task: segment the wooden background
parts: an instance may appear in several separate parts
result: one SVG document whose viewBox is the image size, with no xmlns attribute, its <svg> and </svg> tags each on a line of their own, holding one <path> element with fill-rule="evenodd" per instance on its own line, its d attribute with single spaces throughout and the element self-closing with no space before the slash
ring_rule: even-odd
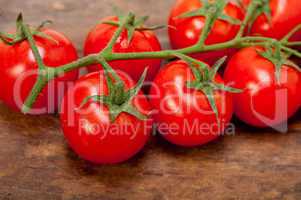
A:
<svg viewBox="0 0 301 200">
<path fill-rule="evenodd" d="M 301 124 L 301 116 L 300 112 L 290 123 L 288 134 L 277 133 L 271 130 L 257 130 L 237 123 L 237 131 L 235 135 L 221 138 L 217 141 L 203 147 L 191 149 L 182 149 L 169 144 L 158 136 L 154 137 L 142 152 L 131 160 L 121 165 L 113 166 L 95 166 L 80 159 L 69 149 L 64 140 L 57 117 L 53 116 L 31 117 L 12 112 L 0 103 L 0 199 L 16 199 L 25 200 L 32 199 L 45 200 L 52 199 L 81 200 L 92 200 L 151 199 L 155 200 L 168 199 L 224 199 L 228 200 L 243 199 L 269 199 L 288 200 L 301 199 Z M 21 10 L 30 24 L 36 24 L 45 19 L 56 21 L 52 27 L 66 34 L 74 41 L 80 52 L 86 33 L 101 17 L 111 14 L 111 3 L 126 9 L 130 9 L 138 13 L 152 15 L 151 24 L 165 24 L 168 11 L 174 0 L 63 0 L 59 1 L 49 0 L 0 0 L 0 30 L 10 30 L 14 28 L 14 19 Z M 159 32 L 161 41 L 167 46 L 165 30 Z"/>
</svg>

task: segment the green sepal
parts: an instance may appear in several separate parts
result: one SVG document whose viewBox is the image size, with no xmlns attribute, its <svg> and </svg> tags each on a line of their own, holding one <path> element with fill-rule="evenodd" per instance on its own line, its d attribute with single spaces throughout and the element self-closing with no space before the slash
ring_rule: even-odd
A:
<svg viewBox="0 0 301 200">
<path fill-rule="evenodd" d="M 193 73 L 195 77 L 196 81 L 201 81 L 205 79 L 203 76 L 205 75 L 203 74 L 209 73 L 209 66 L 203 62 L 199 61 L 184 54 L 179 53 L 175 53 L 174 56 L 175 56 L 186 62 L 193 72 Z"/>
<path fill-rule="evenodd" d="M 23 32 L 22 27 L 23 21 L 23 17 L 22 13 L 19 13 L 19 14 L 16 21 L 16 33 L 14 34 L 12 34 L 0 32 L 0 40 L 9 45 L 13 45 L 15 44 L 23 41 L 27 39 L 26 38 Z M 41 37 L 56 43 L 57 45 L 58 43 L 55 39 L 48 35 L 40 31 L 46 25 L 52 23 L 50 20 L 45 20 L 47 21 L 42 22 L 38 27 L 30 30 L 32 35 L 35 36 Z"/>
<path fill-rule="evenodd" d="M 215 83 L 214 85 L 213 83 L 213 88 L 214 86 L 215 90 L 219 90 L 228 92 L 233 93 L 242 93 L 243 91 L 243 90 L 227 86 L 223 84 L 221 84 Z"/>
<path fill-rule="evenodd" d="M 271 62 L 272 62 L 275 67 L 275 75 L 277 84 L 281 83 L 280 82 L 281 76 L 281 67 L 287 63 L 291 63 L 288 59 L 289 55 L 285 54 L 281 51 L 281 44 L 278 42 L 274 42 L 274 43 L 266 45 L 265 48 L 265 49 L 262 53 L 261 51 L 257 51 L 259 55 L 260 55 L 265 58 Z M 295 65 L 291 65 L 289 66 L 295 67 Z"/>
<path fill-rule="evenodd" d="M 180 18 L 185 18 L 196 17 L 200 16 L 201 17 L 206 17 L 206 13 L 204 8 L 200 8 L 200 9 L 195 10 L 184 13 L 177 17 Z"/>
<path fill-rule="evenodd" d="M 14 38 L 15 37 L 11 36 L 12 35 L 7 33 L 1 32 L 0 33 L 0 40 L 6 44 L 11 45 L 12 45 L 12 42 Z"/>
<path fill-rule="evenodd" d="M 214 79 L 218 71 L 222 65 L 226 62 L 227 58 L 227 56 L 225 56 L 220 59 L 212 66 L 212 71 L 211 69 L 209 75 L 210 77 L 208 78 L 213 79 Z"/>
<path fill-rule="evenodd" d="M 202 90 L 206 96 L 208 100 L 211 107 L 211 108 L 215 114 L 216 116 L 217 121 L 219 118 L 219 116 L 218 111 L 214 96 L 214 89 L 210 87 L 206 87 L 203 89 Z"/>
<path fill-rule="evenodd" d="M 256 9 L 254 14 L 251 17 L 249 21 L 249 27 L 248 31 L 250 32 L 251 29 L 254 23 L 260 15 L 264 14 L 266 17 L 268 21 L 268 22 L 270 26 L 272 22 L 272 18 L 270 4 L 270 0 L 254 0 L 252 1 L 256 1 L 260 6 Z"/>
<path fill-rule="evenodd" d="M 226 5 L 226 1 L 224 0 L 216 0 L 216 2 L 214 3 L 210 3 L 210 1 L 206 0 L 201 0 L 202 6 L 201 8 L 195 10 L 189 11 L 180 15 L 178 18 L 182 18 L 199 17 L 199 16 L 203 17 L 207 17 L 210 12 L 212 13 L 212 12 L 216 14 L 214 21 L 217 19 L 219 19 L 227 22 L 231 24 L 237 25 L 241 24 L 241 21 L 223 13 L 224 8 Z M 216 6 L 216 7 L 213 6 L 217 5 Z"/>
<path fill-rule="evenodd" d="M 177 53 L 173 54 L 179 58 L 186 62 L 192 71 L 195 78 L 195 80 L 191 81 L 187 81 L 186 86 L 187 88 L 192 89 L 199 90 L 203 92 L 207 98 L 212 110 L 215 114 L 218 122 L 219 124 L 219 117 L 216 102 L 215 104 L 214 93 L 216 91 L 224 91 L 232 93 L 240 93 L 243 91 L 242 90 L 235 88 L 229 87 L 215 81 L 215 78 L 220 67 L 223 65 L 227 58 L 227 56 L 224 57 L 220 59 L 215 63 L 211 69 L 210 70 L 209 66 L 202 62 L 183 54 Z"/>
<path fill-rule="evenodd" d="M 54 43 L 58 45 L 60 43 L 52 37 L 42 32 L 38 31 L 34 31 L 31 33 L 35 36 L 39 36 L 38 37 L 46 39 L 53 42 Z"/>
<path fill-rule="evenodd" d="M 44 28 L 45 26 L 53 24 L 53 21 L 49 20 L 44 20 L 46 21 L 42 21 L 42 22 L 36 29 L 36 30 L 40 30 Z"/>
<path fill-rule="evenodd" d="M 58 41 L 56 40 L 52 37 L 42 32 L 41 30 L 46 26 L 53 23 L 51 20 L 46 20 L 42 22 L 41 23 L 38 27 L 33 29 L 32 31 L 31 29 L 32 35 L 37 36 L 41 38 L 43 38 L 50 41 L 55 42 L 53 43 L 58 44 Z"/>
<path fill-rule="evenodd" d="M 288 60 L 285 61 L 284 65 L 290 66 L 291 67 L 295 69 L 300 72 L 301 72 L 301 68 L 295 63 L 292 61 L 288 59 Z"/>
<path fill-rule="evenodd" d="M 167 25 L 156 25 L 154 26 L 149 26 L 145 27 L 145 26 L 138 28 L 135 30 L 142 31 L 153 31 L 161 29 L 168 27 L 171 27 Z"/>
<path fill-rule="evenodd" d="M 108 90 L 108 95 L 98 95 L 86 97 L 82 102 L 79 108 L 81 108 L 89 102 L 89 101 L 101 103 L 108 107 L 111 122 L 113 123 L 121 113 L 127 113 L 141 120 L 146 120 L 148 117 L 141 113 L 136 109 L 132 103 L 133 99 L 138 93 L 142 87 L 147 74 L 148 69 L 146 68 L 141 76 L 141 77 L 135 86 L 127 91 L 125 89 L 123 81 L 121 81 L 120 76 L 118 79 L 116 73 L 109 65 L 105 60 L 101 59 L 100 58 L 100 62 L 104 68 L 104 72 L 107 84 Z M 114 82 L 111 76 L 115 77 Z"/>
<path fill-rule="evenodd" d="M 82 109 L 89 101 L 96 102 L 100 102 L 104 103 L 105 101 L 106 96 L 105 98 L 105 96 L 95 95 L 93 96 L 89 96 L 85 98 L 84 99 L 81 103 L 79 107 L 78 108 L 78 109 Z"/>
<path fill-rule="evenodd" d="M 139 31 L 156 30 L 166 27 L 165 25 L 151 26 L 152 27 L 145 26 L 146 21 L 149 19 L 149 16 L 136 17 L 133 13 L 131 13 L 133 17 L 132 18 L 129 22 L 130 23 L 125 24 L 125 28 L 127 31 L 127 35 L 128 43 L 130 43 L 132 41 L 135 31 Z M 118 18 L 118 21 L 104 21 L 101 23 L 119 27 L 121 24 L 123 20 L 121 20 L 125 17 L 127 17 L 127 15 L 122 14 L 122 12 L 118 9 L 119 10 L 116 14 Z"/>
<path fill-rule="evenodd" d="M 131 115 L 132 115 L 138 119 L 143 120 L 147 120 L 148 118 L 147 116 L 143 114 L 139 111 L 133 106 L 128 104 L 126 104 L 126 106 L 124 108 L 123 112 L 125 112 Z"/>
<path fill-rule="evenodd" d="M 19 13 L 18 17 L 17 15 L 16 26 L 16 35 L 21 37 L 24 36 L 22 29 L 23 19 L 23 14 L 21 13 Z"/>
<path fill-rule="evenodd" d="M 140 91 L 142 87 L 144 82 L 147 75 L 148 68 L 146 68 L 141 76 L 141 77 L 135 86 L 135 87 L 130 90 L 127 91 L 126 94 L 127 99 L 130 101 L 136 96 L 137 96 L 139 91 Z"/>
<path fill-rule="evenodd" d="M 102 21 L 103 25 L 104 24 L 115 26 L 119 26 L 121 24 L 119 22 L 113 21 Z"/>
<path fill-rule="evenodd" d="M 135 27 L 134 27 L 130 25 L 128 25 L 127 27 L 126 25 L 127 33 L 128 43 L 130 44 L 133 38 L 135 31 Z"/>
</svg>

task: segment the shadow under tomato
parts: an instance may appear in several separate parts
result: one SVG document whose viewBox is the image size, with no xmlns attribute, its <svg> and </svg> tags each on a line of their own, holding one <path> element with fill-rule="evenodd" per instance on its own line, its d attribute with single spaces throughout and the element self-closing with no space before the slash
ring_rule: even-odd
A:
<svg viewBox="0 0 301 200">
<path fill-rule="evenodd" d="M 277 129 L 269 127 L 263 128 L 254 127 L 250 125 L 247 124 L 236 117 L 234 116 L 232 121 L 235 125 L 237 130 L 235 131 L 238 133 L 242 133 L 261 134 L 274 134 L 272 135 L 279 134 L 283 134 L 283 132 L 281 132 Z M 278 127 L 285 126 L 283 127 L 287 126 L 287 133 L 291 132 L 293 128 L 292 128 L 295 124 L 300 123 L 301 115 L 301 110 L 299 110 L 295 115 L 286 122 L 282 123 L 284 124 L 279 124 Z"/>
<path fill-rule="evenodd" d="M 105 185 L 112 186 L 117 186 L 122 183 L 125 183 L 130 180 L 132 181 L 138 178 L 143 168 L 142 164 L 145 158 L 145 153 L 149 148 L 149 142 L 144 149 L 137 154 L 132 158 L 125 162 L 119 164 L 111 165 L 105 165 L 97 164 L 87 161 L 86 161 L 81 158 L 65 143 L 66 151 L 65 158 L 67 163 L 68 171 L 73 171 L 72 174 L 79 177 L 91 178 L 95 181 L 100 182 Z"/>
<path fill-rule="evenodd" d="M 204 145 L 192 147 L 185 147 L 176 145 L 169 142 L 157 131 L 156 130 L 155 140 L 156 144 L 156 148 L 158 148 L 163 152 L 172 156 L 181 157 L 186 157 L 191 155 L 189 154 L 195 154 L 200 152 L 219 152 L 223 151 L 224 147 L 223 143 L 225 138 L 222 136 Z"/>
</svg>

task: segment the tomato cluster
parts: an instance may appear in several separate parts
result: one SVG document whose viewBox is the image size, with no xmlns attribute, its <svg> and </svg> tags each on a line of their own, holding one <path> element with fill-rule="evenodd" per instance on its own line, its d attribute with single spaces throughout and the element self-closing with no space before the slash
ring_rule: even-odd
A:
<svg viewBox="0 0 301 200">
<path fill-rule="evenodd" d="M 111 164 L 126 161 L 142 149 L 150 137 L 154 126 L 164 138 L 174 144 L 186 147 L 200 146 L 214 140 L 227 131 L 233 114 L 243 122 L 256 127 L 275 127 L 285 122 L 298 111 L 301 105 L 301 73 L 291 61 L 287 60 L 277 65 L 266 57 L 267 48 L 263 46 L 250 46 L 239 50 L 229 49 L 193 54 L 189 56 L 174 55 L 179 58 L 167 64 L 160 69 L 161 60 L 156 58 L 129 60 L 115 60 L 108 63 L 115 71 L 120 80 L 106 70 L 101 70 L 107 66 L 105 62 L 87 66 L 89 73 L 79 78 L 78 70 L 66 73 L 49 82 L 38 97 L 29 114 L 39 114 L 52 113 L 59 110 L 63 132 L 72 149 L 82 158 L 95 163 Z M 14 110 L 19 111 L 33 88 L 40 72 L 29 42 L 26 39 L 12 45 L 0 41 L 0 99 Z M 168 23 L 168 32 L 172 48 L 179 49 L 197 45 L 207 20 L 198 10 L 204 6 L 200 0 L 178 0 L 171 11 Z M 243 34 L 280 39 L 301 22 L 301 4 L 296 0 L 271 0 L 269 5 L 271 17 L 263 10 Z M 44 65 L 55 68 L 74 61 L 78 58 L 76 50 L 70 40 L 54 30 L 42 29 L 43 36 L 33 35 Z M 154 32 L 147 28 L 142 28 L 140 20 L 134 21 L 123 30 L 113 46 L 112 53 L 161 52 L 161 45 Z M 223 11 L 224 16 L 215 21 L 205 42 L 206 45 L 218 44 L 233 40 L 241 28 L 239 23 L 244 19 L 250 0 L 244 0 L 241 5 L 227 3 Z M 120 17 L 107 17 L 88 33 L 84 46 L 84 55 L 93 55 L 105 49 L 114 35 L 120 24 Z M 141 75 L 148 69 L 146 79 L 151 85 L 148 96 L 139 91 L 141 87 L 136 87 L 145 77 Z M 222 63 L 218 60 L 226 54 L 229 58 L 225 67 L 223 76 L 216 72 Z M 297 41 L 301 38 L 301 32 L 296 32 L 290 40 Z M 270 49 L 271 53 L 276 49 Z"/>
</svg>

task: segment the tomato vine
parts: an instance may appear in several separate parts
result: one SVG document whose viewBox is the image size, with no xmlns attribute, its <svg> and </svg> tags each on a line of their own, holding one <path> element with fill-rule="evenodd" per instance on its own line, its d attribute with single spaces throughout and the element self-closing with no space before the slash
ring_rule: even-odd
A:
<svg viewBox="0 0 301 200">
<path fill-rule="evenodd" d="M 301 45 L 301 41 L 295 42 L 290 42 L 289 40 L 292 35 L 301 29 L 301 25 L 298 26 L 285 36 L 282 40 L 278 40 L 266 37 L 252 36 L 243 36 L 243 34 L 249 24 L 252 23 L 254 16 L 259 14 L 258 11 L 268 15 L 267 0 L 253 0 L 249 6 L 245 18 L 241 23 L 240 28 L 235 38 L 227 42 L 209 45 L 205 45 L 205 41 L 216 19 L 232 20 L 226 17 L 222 12 L 225 5 L 225 0 L 206 1 L 206 12 L 201 10 L 198 14 L 203 15 L 206 19 L 205 25 L 199 40 L 196 44 L 189 47 L 176 50 L 164 50 L 156 52 L 126 53 L 113 53 L 113 46 L 124 29 L 129 29 L 129 24 L 133 24 L 135 17 L 133 13 L 131 13 L 121 18 L 119 23 L 115 24 L 118 28 L 107 47 L 100 52 L 96 54 L 89 55 L 78 60 L 56 68 L 52 68 L 45 65 L 42 60 L 37 47 L 33 38 L 34 35 L 42 36 L 44 35 L 39 35 L 38 29 L 31 30 L 29 25 L 25 24 L 21 16 L 17 21 L 18 30 L 16 36 L 9 34 L 0 33 L 0 38 L 6 43 L 13 44 L 22 40 L 27 39 L 30 45 L 39 68 L 39 76 L 31 92 L 28 96 L 21 111 L 26 114 L 31 108 L 45 85 L 51 80 L 67 72 L 93 64 L 104 63 L 115 60 L 143 59 L 144 58 L 160 58 L 164 59 L 176 57 L 180 55 L 218 50 L 229 48 L 239 48 L 251 46 L 267 46 L 272 51 L 277 47 L 277 53 L 269 53 L 263 54 L 277 67 L 286 61 L 279 57 L 283 53 L 287 55 L 293 55 L 301 58 L 301 53 L 291 47 Z M 108 64 L 108 71 L 114 71 Z M 124 92 L 122 88 L 117 95 Z M 137 88 L 141 87 L 139 82 Z"/>
</svg>

